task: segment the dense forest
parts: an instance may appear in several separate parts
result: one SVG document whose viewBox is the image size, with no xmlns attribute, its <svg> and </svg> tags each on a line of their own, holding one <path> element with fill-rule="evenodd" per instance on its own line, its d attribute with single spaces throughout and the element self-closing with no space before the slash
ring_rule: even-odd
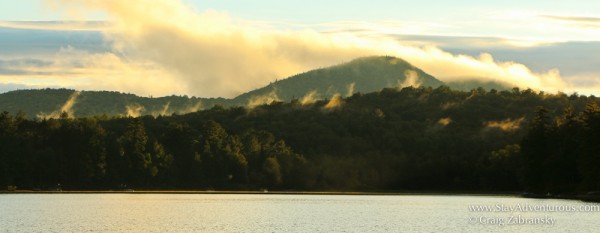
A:
<svg viewBox="0 0 600 233">
<path fill-rule="evenodd" d="M 600 100 L 592 96 L 553 94 L 515 88 L 508 91 L 486 90 L 482 88 L 466 91 L 453 90 L 446 86 L 435 88 L 388 88 L 369 94 L 356 93 L 348 98 L 337 97 L 308 103 L 298 100 L 261 105 L 253 108 L 216 106 L 210 109 L 183 115 L 174 114 L 166 116 L 71 118 L 66 112 L 57 118 L 32 120 L 22 113 L 0 113 L 0 185 L 15 185 L 22 189 L 52 189 L 58 186 L 66 190 L 131 189 L 183 189 L 202 190 L 211 189 L 254 190 L 264 188 L 279 190 L 401 191 L 406 190 L 441 191 L 526 191 L 540 193 L 577 193 L 600 190 Z"/>
</svg>

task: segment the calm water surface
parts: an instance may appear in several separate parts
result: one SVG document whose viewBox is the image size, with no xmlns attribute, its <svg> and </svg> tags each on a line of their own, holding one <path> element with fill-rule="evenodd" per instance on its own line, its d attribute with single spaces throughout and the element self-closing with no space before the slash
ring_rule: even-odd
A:
<svg viewBox="0 0 600 233">
<path fill-rule="evenodd" d="M 591 204 L 577 201 L 559 200 L 540 200 L 509 197 L 413 195 L 387 196 L 302 195 L 229 195 L 213 194 L 209 195 L 192 194 L 0 194 L 0 232 L 7 232 L 600 232 L 600 212 L 533 211 L 529 212 L 476 212 L 468 210 L 470 205 L 516 206 L 520 205 L 541 206 L 546 205 L 579 206 Z M 535 224 L 499 225 L 497 219 L 507 219 L 518 215 L 524 218 L 551 218 L 555 220 L 555 224 Z"/>
</svg>

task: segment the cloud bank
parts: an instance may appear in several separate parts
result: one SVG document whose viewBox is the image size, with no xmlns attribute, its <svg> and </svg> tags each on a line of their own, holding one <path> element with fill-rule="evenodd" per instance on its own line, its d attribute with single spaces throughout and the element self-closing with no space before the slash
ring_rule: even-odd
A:
<svg viewBox="0 0 600 233">
<path fill-rule="evenodd" d="M 435 47 L 420 47 L 402 43 L 395 38 L 360 36 L 351 32 L 323 33 L 306 29 L 282 30 L 230 17 L 223 13 L 211 11 L 199 13 L 188 7 L 178 0 L 145 0 L 131 1 L 109 0 L 48 0 L 50 5 L 85 20 L 85 12 L 102 11 L 111 17 L 110 25 L 103 25 L 102 32 L 106 42 L 112 46 L 112 52 L 89 54 L 69 47 L 51 59 L 52 65 L 40 67 L 24 67 L 29 71 L 38 73 L 26 75 L 13 75 L 11 79 L 0 79 L 0 82 L 20 84 L 35 83 L 39 85 L 65 86 L 80 89 L 105 89 L 129 92 L 145 95 L 185 94 L 203 97 L 233 97 L 244 92 L 263 86 L 274 80 L 312 69 L 341 63 L 361 56 L 388 55 L 400 57 L 443 81 L 455 81 L 476 77 L 485 81 L 500 81 L 524 88 L 529 87 L 550 92 L 572 90 L 570 86 L 565 83 L 556 69 L 541 73 L 533 72 L 524 65 L 512 62 L 496 62 L 490 54 L 483 54 L 479 57 L 452 54 Z M 61 78 L 46 79 L 42 74 L 61 74 Z"/>
<path fill-rule="evenodd" d="M 38 59 L 14 59 L 0 60 L 0 64 L 7 63 L 16 72 L 3 72 L 0 76 L 0 83 L 18 85 L 31 88 L 54 87 L 63 87 L 87 90 L 117 90 L 125 92 L 133 92 L 144 95 L 153 95 L 153 93 L 170 94 L 174 90 L 183 88 L 169 72 L 149 61 L 126 59 L 111 52 L 99 53 L 90 53 L 70 47 L 62 48 L 55 55 Z"/>
</svg>

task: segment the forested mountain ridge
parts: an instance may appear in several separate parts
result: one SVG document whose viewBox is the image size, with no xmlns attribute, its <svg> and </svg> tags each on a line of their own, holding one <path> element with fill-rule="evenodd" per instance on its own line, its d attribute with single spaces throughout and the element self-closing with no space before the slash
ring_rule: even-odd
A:
<svg viewBox="0 0 600 233">
<path fill-rule="evenodd" d="M 530 191 L 540 193 L 570 193 L 600 190 L 599 162 L 600 100 L 592 96 L 539 93 L 531 90 L 489 91 L 482 88 L 466 92 L 442 86 L 437 88 L 388 88 L 377 92 L 306 103 L 297 100 L 260 105 L 253 108 L 216 106 L 210 109 L 184 115 L 107 118 L 102 117 L 32 120 L 6 113 L 0 115 L 0 185 L 15 185 L 26 188 L 45 188 L 61 183 L 65 189 L 114 189 L 123 184 L 139 189 L 253 189 L 264 188 L 284 190 L 377 190 L 381 191 L 422 190 Z"/>
<path fill-rule="evenodd" d="M 38 90 L 18 90 L 0 94 L 0 111 L 17 112 L 21 111 L 31 118 L 58 118 L 63 111 L 74 117 L 97 116 L 103 115 L 112 116 L 131 116 L 152 115 L 156 116 L 161 115 L 182 114 L 201 110 L 207 106 L 211 107 L 217 104 L 223 104 L 228 101 L 223 98 L 202 98 L 183 96 L 168 96 L 156 98 L 148 97 L 142 97 L 132 94 L 108 91 L 78 91 L 67 89 L 42 89 Z"/>
<path fill-rule="evenodd" d="M 348 96 L 357 92 L 366 93 L 380 90 L 387 87 L 422 86 L 438 87 L 443 83 L 401 59 L 393 57 L 365 57 L 335 66 L 315 70 L 293 76 L 270 84 L 265 87 L 246 93 L 232 99 L 218 98 L 204 98 L 181 96 L 169 96 L 157 98 L 140 97 L 135 95 L 108 91 L 79 91 L 63 89 L 21 90 L 0 94 L 0 111 L 17 112 L 22 111 L 30 118 L 57 117 L 64 111 L 72 116 L 81 117 L 98 115 L 117 116 L 161 115 L 182 114 L 213 107 L 214 105 L 231 106 L 252 106 L 279 101 L 290 101 L 294 99 L 304 99 L 304 101 L 312 101 L 334 97 L 335 95 Z"/>
<path fill-rule="evenodd" d="M 288 78 L 274 82 L 265 87 L 257 89 L 241 95 L 233 99 L 234 103 L 244 104 L 258 98 L 267 97 L 281 101 L 287 102 L 295 99 L 301 99 L 304 97 L 315 99 L 329 99 L 336 95 L 349 96 L 357 92 L 364 93 L 374 92 L 389 87 L 399 87 L 416 86 L 437 87 L 443 84 L 442 82 L 418 68 L 399 58 L 387 56 L 378 56 L 359 58 L 346 63 L 326 68 L 318 69 L 295 75 Z"/>
</svg>

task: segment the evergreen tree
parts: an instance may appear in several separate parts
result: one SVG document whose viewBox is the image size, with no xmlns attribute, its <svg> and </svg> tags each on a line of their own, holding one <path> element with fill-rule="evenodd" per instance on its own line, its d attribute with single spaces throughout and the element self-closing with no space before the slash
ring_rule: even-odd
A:
<svg viewBox="0 0 600 233">
<path fill-rule="evenodd" d="M 140 185 L 145 184 L 147 176 L 150 176 L 152 168 L 152 162 L 150 153 L 147 152 L 148 137 L 143 122 L 138 118 L 134 118 L 129 124 L 126 131 L 119 139 L 120 153 L 126 162 L 127 166 L 126 176 L 126 181 L 130 184 Z"/>
<path fill-rule="evenodd" d="M 523 185 L 526 189 L 536 192 L 540 192 L 544 191 L 544 176 L 546 172 L 543 165 L 550 151 L 548 150 L 549 142 L 549 132 L 550 128 L 547 115 L 548 111 L 543 107 L 537 107 L 529 132 L 524 138 L 521 144 L 521 148 L 524 164 L 524 171 L 522 179 Z"/>
<path fill-rule="evenodd" d="M 582 178 L 582 189 L 587 190 L 600 190 L 600 107 L 594 102 L 589 102 L 586 106 L 585 110 L 582 115 L 583 133 L 580 144 L 581 146 L 581 157 L 578 162 L 580 171 Z"/>
</svg>

